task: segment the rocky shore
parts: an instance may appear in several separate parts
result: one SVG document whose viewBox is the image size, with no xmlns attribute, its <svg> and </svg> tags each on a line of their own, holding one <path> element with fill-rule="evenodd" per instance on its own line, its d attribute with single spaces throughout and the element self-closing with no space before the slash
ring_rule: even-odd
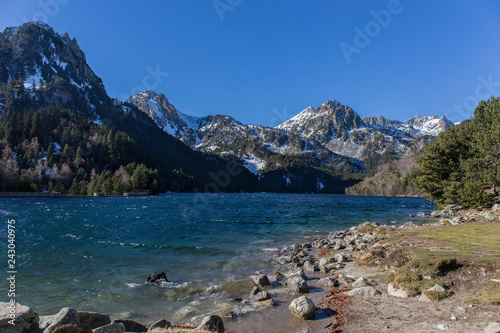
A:
<svg viewBox="0 0 500 333">
<path fill-rule="evenodd" d="M 57 315 L 39 317 L 33 309 L 17 304 L 15 325 L 9 325 L 9 303 L 0 303 L 0 332 L 84 333 L 161 332 L 181 332 L 193 329 L 199 332 L 404 332 L 500 332 L 500 296 L 496 296 L 500 291 L 500 269 L 498 264 L 489 264 L 469 258 L 429 256 L 426 251 L 434 251 L 443 244 L 433 243 L 433 239 L 418 236 L 470 223 L 481 223 L 500 232 L 500 206 L 495 205 L 493 209 L 481 212 L 463 210 L 456 206 L 450 206 L 442 211 L 432 212 L 432 222 L 421 227 L 410 222 L 400 227 L 380 225 L 368 222 L 348 230 L 332 232 L 326 237 L 286 247 L 277 251 L 270 260 L 269 271 L 260 271 L 250 276 L 253 286 L 245 298 L 234 298 L 233 303 L 258 303 L 260 311 L 245 315 L 225 314 L 224 320 L 217 315 L 207 316 L 198 326 L 174 325 L 165 319 L 152 324 L 145 325 L 126 319 L 111 320 L 109 315 L 64 308 Z M 482 296 L 481 287 L 493 284 L 491 303 L 470 296 Z"/>
</svg>

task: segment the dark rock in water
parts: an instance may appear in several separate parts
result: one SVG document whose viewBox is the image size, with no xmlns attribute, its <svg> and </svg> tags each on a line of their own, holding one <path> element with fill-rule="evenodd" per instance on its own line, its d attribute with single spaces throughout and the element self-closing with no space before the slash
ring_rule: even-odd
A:
<svg viewBox="0 0 500 333">
<path fill-rule="evenodd" d="M 78 314 L 80 325 L 84 328 L 89 329 L 93 329 L 110 324 L 111 323 L 110 316 L 106 314 L 97 313 L 95 312 L 91 312 L 79 311 Z"/>
<path fill-rule="evenodd" d="M 119 323 L 123 324 L 125 328 L 125 332 L 146 332 L 148 331 L 147 327 L 143 325 L 132 320 L 126 319 L 116 319 L 118 320 L 113 320 L 112 324 L 119 324 Z"/>
<path fill-rule="evenodd" d="M 265 291 L 259 290 L 261 289 L 257 286 L 254 286 L 251 291 L 249 297 L 251 300 L 258 301 L 262 301 L 266 300 L 270 298 L 269 294 Z"/>
<path fill-rule="evenodd" d="M 155 329 L 167 329 L 172 327 L 172 324 L 168 321 L 164 319 L 163 319 L 159 321 L 158 321 L 150 326 L 148 330 L 149 333 Z"/>
<path fill-rule="evenodd" d="M 266 274 L 259 274 L 257 275 L 251 275 L 250 277 L 254 284 L 260 287 L 269 286 L 270 284 L 270 282 Z"/>
<path fill-rule="evenodd" d="M 224 327 L 223 322 L 220 316 L 216 315 L 214 315 L 210 316 L 204 317 L 201 323 L 197 328 L 196 326 L 196 330 L 207 330 L 211 332 L 224 333 L 225 331 Z"/>
<path fill-rule="evenodd" d="M 153 283 L 159 281 L 159 282 L 163 281 L 167 282 L 168 280 L 166 274 L 163 272 L 162 272 L 159 274 L 157 274 L 156 272 L 147 277 L 147 283 Z"/>
</svg>

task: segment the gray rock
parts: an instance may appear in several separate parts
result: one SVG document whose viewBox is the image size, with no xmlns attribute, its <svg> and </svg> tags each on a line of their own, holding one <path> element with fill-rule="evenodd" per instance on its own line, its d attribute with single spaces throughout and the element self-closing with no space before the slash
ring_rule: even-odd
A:
<svg viewBox="0 0 500 333">
<path fill-rule="evenodd" d="M 498 217 L 497 215 L 491 212 L 485 212 L 481 213 L 481 216 L 485 218 L 486 219 L 491 221 L 497 219 Z"/>
<path fill-rule="evenodd" d="M 146 332 L 148 331 L 147 327 L 139 323 L 132 320 L 126 319 L 115 319 L 117 320 L 113 320 L 112 324 L 119 324 L 119 323 L 123 324 L 126 332 Z"/>
<path fill-rule="evenodd" d="M 387 289 L 387 293 L 391 296 L 403 298 L 408 298 L 408 294 L 405 290 L 394 287 L 393 282 L 389 283 Z"/>
<path fill-rule="evenodd" d="M 445 288 L 439 285 L 435 285 L 431 288 L 427 290 L 431 291 L 442 292 L 446 291 Z"/>
<path fill-rule="evenodd" d="M 421 302 L 432 302 L 432 301 L 428 296 L 423 293 L 418 297 L 418 301 Z"/>
<path fill-rule="evenodd" d="M 309 260 L 306 260 L 303 265 L 305 271 L 312 272 L 313 272 L 317 269 L 316 268 Z"/>
<path fill-rule="evenodd" d="M 46 328 L 44 329 L 44 333 L 49 333 L 53 331 L 58 327 L 63 325 L 72 324 L 79 325 L 80 323 L 78 314 L 76 310 L 71 308 L 66 307 L 66 308 L 61 309 L 58 314 L 57 314 L 52 317 L 50 325 Z"/>
<path fill-rule="evenodd" d="M 364 296 L 377 296 L 382 294 L 380 291 L 370 286 L 365 286 L 367 287 L 362 287 L 353 289 L 345 293 L 348 295 L 351 296 L 359 295 Z"/>
<path fill-rule="evenodd" d="M 172 327 L 172 324 L 168 321 L 164 319 L 163 319 L 156 322 L 149 327 L 148 332 L 150 332 L 154 330 L 155 329 L 167 329 Z"/>
<path fill-rule="evenodd" d="M 344 285 L 348 285 L 352 283 L 353 281 L 352 279 L 347 276 L 340 274 L 342 275 L 339 275 L 338 279 L 339 283 L 343 284 Z"/>
<path fill-rule="evenodd" d="M 319 266 L 325 266 L 328 262 L 329 261 L 325 258 L 321 258 L 319 262 Z"/>
<path fill-rule="evenodd" d="M 495 212 L 500 212 L 500 204 L 494 204 L 492 208 L 492 211 Z"/>
<path fill-rule="evenodd" d="M 327 266 L 320 266 L 318 270 L 320 270 L 318 271 L 324 274 L 326 274 L 330 272 L 330 268 Z"/>
<path fill-rule="evenodd" d="M 492 322 L 484 329 L 484 333 L 500 333 L 500 323 L 496 322 Z"/>
<path fill-rule="evenodd" d="M 125 331 L 125 327 L 123 323 L 112 323 L 92 330 L 93 333 L 124 333 Z"/>
<path fill-rule="evenodd" d="M 223 322 L 220 316 L 216 315 L 210 315 L 212 316 L 208 316 L 204 317 L 201 323 L 195 330 L 207 330 L 211 332 L 224 333 L 224 330 L 225 331 Z"/>
<path fill-rule="evenodd" d="M 255 275 L 251 275 L 250 277 L 254 283 L 256 285 L 260 287 L 269 286 L 270 284 L 270 282 L 266 274 L 257 274 Z"/>
<path fill-rule="evenodd" d="M 260 302 L 260 304 L 267 308 L 272 308 L 275 304 L 273 300 L 274 299 L 269 298 L 269 299 L 264 300 Z"/>
<path fill-rule="evenodd" d="M 308 278 L 305 273 L 303 269 L 302 268 L 298 268 L 298 269 L 293 270 L 290 272 L 286 274 L 285 273 L 286 278 L 290 278 L 295 276 L 299 276 L 300 277 L 304 280 L 308 280 Z"/>
<path fill-rule="evenodd" d="M 308 293 L 309 291 L 309 287 L 306 281 L 300 277 L 299 276 L 295 276 L 290 278 L 289 278 L 286 283 L 289 291 L 293 293 Z"/>
<path fill-rule="evenodd" d="M 443 213 L 441 212 L 443 211 L 434 211 L 431 213 L 431 217 L 436 218 L 437 218 L 441 217 Z"/>
<path fill-rule="evenodd" d="M 90 312 L 80 311 L 78 312 L 77 312 L 80 324 L 83 328 L 89 329 L 93 329 L 110 324 L 111 323 L 110 316 L 106 314 L 97 313 L 95 312 Z"/>
<path fill-rule="evenodd" d="M 441 330 L 449 330 L 450 328 L 450 326 L 446 324 L 440 324 L 439 326 L 438 324 L 438 329 Z"/>
<path fill-rule="evenodd" d="M 329 277 L 326 277 L 319 279 L 318 283 L 320 286 L 329 287 L 334 287 L 338 286 L 338 282 L 333 278 Z"/>
<path fill-rule="evenodd" d="M 26 306 L 16 303 L 4 302 L 0 302 L 0 332 L 5 333 L 18 333 L 29 332 L 33 330 L 38 329 L 39 323 L 39 318 L 38 314 L 34 312 L 34 310 Z M 12 317 L 12 312 L 10 311 L 14 311 L 14 319 Z M 14 320 L 14 325 L 8 323 Z"/>
<path fill-rule="evenodd" d="M 39 319 L 39 329 L 44 330 L 51 324 L 54 317 L 54 315 L 51 315 L 47 316 L 40 316 Z"/>
<path fill-rule="evenodd" d="M 352 285 L 352 287 L 357 288 L 361 287 L 365 287 L 366 285 L 365 279 L 362 277 L 358 278 Z"/>
<path fill-rule="evenodd" d="M 265 291 L 259 290 L 261 289 L 257 286 L 254 286 L 251 291 L 250 294 L 249 298 L 252 300 L 257 301 L 262 301 L 266 300 L 270 298 L 269 294 Z"/>
<path fill-rule="evenodd" d="M 334 257 L 336 262 L 341 263 L 339 262 L 344 262 L 348 260 L 348 258 L 346 254 L 342 252 L 343 253 L 336 253 Z"/>
<path fill-rule="evenodd" d="M 300 296 L 292 301 L 289 306 L 289 310 L 291 314 L 299 318 L 303 319 L 307 319 L 313 317 L 315 314 L 315 305 L 314 303 L 309 297 L 305 296 Z"/>
</svg>

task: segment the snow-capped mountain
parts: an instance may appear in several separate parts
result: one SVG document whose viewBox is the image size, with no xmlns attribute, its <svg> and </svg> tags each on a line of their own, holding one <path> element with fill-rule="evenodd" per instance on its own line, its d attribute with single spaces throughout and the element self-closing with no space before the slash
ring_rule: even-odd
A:
<svg viewBox="0 0 500 333">
<path fill-rule="evenodd" d="M 105 99 L 109 99 L 102 81 L 87 64 L 85 55 L 75 39 L 71 39 L 67 33 L 60 35 L 45 23 L 38 22 L 25 24 L 20 27 L 7 28 L 0 36 L 0 43 L 2 50 L 0 65 L 0 82 L 5 82 L 7 87 L 17 90 L 22 89 L 30 93 L 31 97 L 37 101 L 38 106 L 60 105 L 64 107 L 77 109 L 81 114 L 99 120 L 99 110 Z"/>
<path fill-rule="evenodd" d="M 271 168 L 277 155 L 293 156 L 315 161 L 320 166 L 336 170 L 350 169 L 359 170 L 363 168 L 363 160 L 375 154 L 380 155 L 387 153 L 400 157 L 410 156 L 423 145 L 417 139 L 426 135 L 436 135 L 453 124 L 444 117 L 439 118 L 435 116 L 425 117 L 417 116 L 403 122 L 382 117 L 370 117 L 362 118 L 351 108 L 335 100 L 325 102 L 316 109 L 309 107 L 292 118 L 273 128 L 256 125 L 246 125 L 228 116 L 218 115 L 199 118 L 186 115 L 178 111 L 163 95 L 150 91 L 145 91 L 129 98 L 128 102 L 133 104 L 146 113 L 164 130 L 196 149 L 221 155 L 233 155 L 240 159 L 248 169 L 256 173 Z"/>
</svg>

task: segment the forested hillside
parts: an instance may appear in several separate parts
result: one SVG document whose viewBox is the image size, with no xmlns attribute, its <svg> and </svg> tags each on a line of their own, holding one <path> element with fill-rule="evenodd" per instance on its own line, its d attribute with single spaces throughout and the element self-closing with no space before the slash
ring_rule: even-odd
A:
<svg viewBox="0 0 500 333">
<path fill-rule="evenodd" d="M 413 170 L 413 184 L 421 191 L 422 196 L 441 205 L 450 204 L 460 204 L 466 207 L 477 207 L 491 205 L 499 194 L 500 176 L 500 98 L 493 96 L 490 100 L 482 101 L 475 109 L 474 116 L 469 122 L 450 128 L 438 136 L 436 140 L 427 146 L 416 162 L 421 166 Z"/>
</svg>

